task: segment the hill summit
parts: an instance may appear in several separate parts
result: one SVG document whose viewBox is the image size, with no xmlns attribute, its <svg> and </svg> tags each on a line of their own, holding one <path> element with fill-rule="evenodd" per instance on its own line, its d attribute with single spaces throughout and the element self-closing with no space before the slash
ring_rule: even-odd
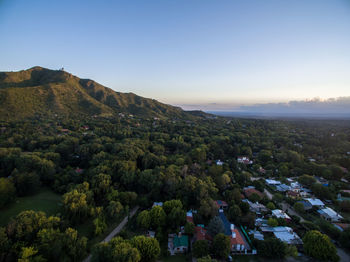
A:
<svg viewBox="0 0 350 262">
<path fill-rule="evenodd" d="M 141 97 L 132 93 L 124 93 L 116 92 L 90 79 L 82 79 L 62 70 L 52 70 L 36 66 L 27 70 L 15 72 L 0 72 L 0 120 L 17 120 L 35 117 L 36 116 L 46 116 L 56 114 L 71 116 L 72 117 L 86 115 L 112 116 L 121 113 L 126 113 L 136 115 L 142 117 L 177 117 L 181 118 L 191 115 L 180 108 L 164 104 L 155 100 Z"/>
</svg>

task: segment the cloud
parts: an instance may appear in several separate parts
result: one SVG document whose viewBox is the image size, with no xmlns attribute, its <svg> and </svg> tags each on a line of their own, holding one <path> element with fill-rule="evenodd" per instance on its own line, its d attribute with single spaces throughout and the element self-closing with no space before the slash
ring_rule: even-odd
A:
<svg viewBox="0 0 350 262">
<path fill-rule="evenodd" d="M 315 98 L 309 100 L 293 101 L 282 103 L 264 103 L 248 105 L 243 105 L 223 103 L 212 103 L 193 105 L 183 105 L 183 108 L 188 109 L 200 109 L 204 111 L 217 113 L 223 115 L 235 115 L 268 116 L 279 116 L 302 117 L 333 117 L 350 118 L 350 97 L 340 97 L 336 98 L 325 99 Z"/>
<path fill-rule="evenodd" d="M 316 98 L 310 100 L 298 101 L 291 101 L 287 103 L 278 103 L 258 104 L 250 106 L 241 106 L 239 111 L 243 112 L 264 114 L 281 115 L 285 114 L 290 115 L 301 115 L 305 114 L 312 115 L 342 115 L 349 114 L 350 118 L 350 97 L 340 97 L 338 98 L 332 98 L 324 100 Z"/>
</svg>

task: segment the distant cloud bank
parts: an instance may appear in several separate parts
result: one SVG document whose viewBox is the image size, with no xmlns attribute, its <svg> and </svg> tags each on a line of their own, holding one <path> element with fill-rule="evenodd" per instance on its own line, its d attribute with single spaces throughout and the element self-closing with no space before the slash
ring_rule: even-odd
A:
<svg viewBox="0 0 350 262">
<path fill-rule="evenodd" d="M 264 116 L 277 116 L 304 117 L 327 117 L 350 118 L 350 97 L 340 97 L 338 98 L 323 99 L 315 98 L 310 100 L 296 101 L 291 101 L 284 103 L 271 103 L 247 105 L 222 104 L 218 103 L 197 105 L 197 109 L 200 109 L 204 111 L 216 113 L 221 115 Z M 185 109 L 190 107 L 194 110 L 196 105 L 184 105 Z"/>
</svg>

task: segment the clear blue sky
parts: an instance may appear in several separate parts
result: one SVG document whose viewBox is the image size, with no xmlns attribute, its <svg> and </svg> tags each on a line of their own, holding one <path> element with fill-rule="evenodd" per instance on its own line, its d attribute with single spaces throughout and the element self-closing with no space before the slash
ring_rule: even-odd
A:
<svg viewBox="0 0 350 262">
<path fill-rule="evenodd" d="M 350 0 L 292 0 L 262 1 L 206 0 L 118 1 L 107 0 L 93 1 L 62 0 L 58 1 L 38 0 L 0 0 L 0 71 L 15 71 L 38 65 L 54 69 L 64 66 L 66 70 L 80 77 L 93 79 L 117 91 L 132 92 L 173 104 L 240 103 L 271 102 L 318 97 L 324 98 L 350 95 Z"/>
</svg>

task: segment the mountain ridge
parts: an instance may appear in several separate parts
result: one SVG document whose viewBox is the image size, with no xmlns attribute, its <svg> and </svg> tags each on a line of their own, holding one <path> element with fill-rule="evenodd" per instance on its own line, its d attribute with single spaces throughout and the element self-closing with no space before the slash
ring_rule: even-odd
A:
<svg viewBox="0 0 350 262">
<path fill-rule="evenodd" d="M 194 117 L 193 113 L 187 112 L 178 107 L 165 104 L 153 99 L 141 97 L 133 93 L 127 93 L 117 92 L 90 79 L 82 79 L 67 72 L 62 70 L 53 70 L 37 66 L 28 69 L 15 72 L 0 72 L 0 120 L 19 120 L 38 116 L 48 116 L 54 114 L 60 114 L 72 116 L 92 115 L 111 116 L 121 113 L 127 113 L 143 117 L 149 117 L 170 118 L 168 117 L 183 118 Z"/>
</svg>

